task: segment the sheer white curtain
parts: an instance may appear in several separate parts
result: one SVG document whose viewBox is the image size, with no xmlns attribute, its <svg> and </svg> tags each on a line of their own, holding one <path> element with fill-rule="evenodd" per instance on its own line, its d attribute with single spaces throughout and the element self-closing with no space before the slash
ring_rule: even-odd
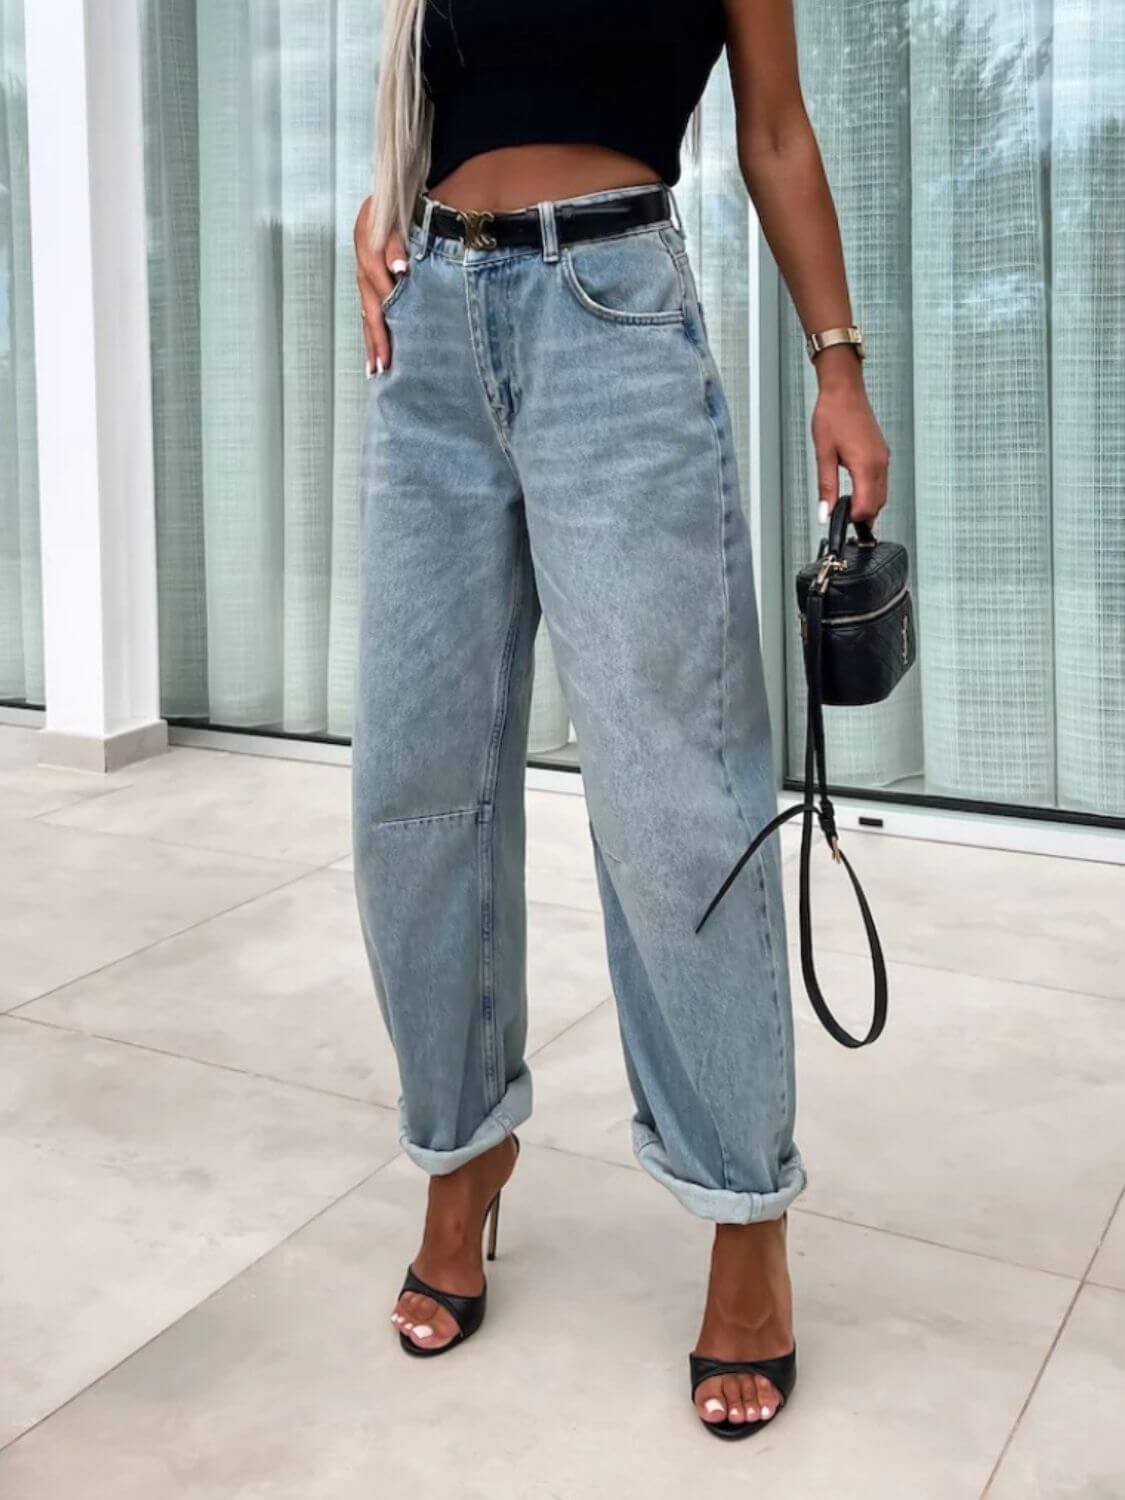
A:
<svg viewBox="0 0 1125 1500">
<path fill-rule="evenodd" d="M 382 16 L 381 0 L 143 0 L 163 699 L 166 714 L 233 726 L 347 737 L 351 729 L 356 595 L 357 464 L 362 413 L 366 397 L 351 244 L 354 213 L 368 190 L 373 92 Z M 704 110 L 703 153 L 688 169 L 680 196 L 740 437 L 746 439 L 748 373 L 747 204 L 735 161 L 732 108 L 724 69 L 718 69 Z M 539 632 L 530 750 L 543 753 L 566 745 L 568 724 L 545 630 Z"/>
<path fill-rule="evenodd" d="M 884 708 L 830 714 L 831 769 L 841 783 L 889 785 L 920 776 L 928 792 L 1118 815 L 1125 813 L 1125 391 L 1120 350 L 1125 336 L 1125 134 L 1125 6 L 1114 0 L 797 0 L 803 77 L 840 211 L 857 314 L 870 334 L 872 394 L 893 451 L 894 488 L 884 530 L 912 547 L 919 614 L 920 669 Z M 787 302 L 783 318 L 785 505 L 788 568 L 812 554 L 816 489 L 808 426 L 815 386 L 803 363 L 796 317 Z M 802 705 L 798 644 L 789 639 L 790 769 L 796 773 Z"/>
<path fill-rule="evenodd" d="M 381 0 L 144 0 L 145 60 L 163 691 L 165 713 L 225 725 L 347 738 L 351 730 L 356 598 L 358 450 L 367 387 L 354 281 L 352 225 L 369 187 L 372 112 L 382 13 Z M 532 748 L 543 752 L 566 744 L 568 725 L 544 632 L 539 639 Z"/>
<path fill-rule="evenodd" d="M 347 736 L 351 721 L 359 429 L 366 395 L 351 246 L 354 213 L 368 190 L 372 95 L 381 11 L 377 0 L 145 0 L 146 97 L 163 689 L 164 712 L 234 726 Z"/>
<path fill-rule="evenodd" d="M 27 124 L 23 28 L 23 0 L 0 0 L 0 699 L 42 705 L 44 698 L 42 621 L 39 540 L 34 357 L 28 190 Z"/>
</svg>

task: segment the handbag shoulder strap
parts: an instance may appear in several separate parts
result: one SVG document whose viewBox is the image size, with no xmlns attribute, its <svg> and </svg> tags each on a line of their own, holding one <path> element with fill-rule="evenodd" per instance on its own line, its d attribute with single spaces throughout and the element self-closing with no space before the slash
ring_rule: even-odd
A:
<svg viewBox="0 0 1125 1500">
<path fill-rule="evenodd" d="M 800 867 L 799 923 L 802 972 L 812 1008 L 824 1027 L 839 1044 L 856 1049 L 877 1041 L 887 1023 L 888 987 L 884 956 L 871 909 L 855 871 L 839 847 L 834 808 L 827 790 L 821 678 L 821 659 L 824 593 L 811 589 L 806 606 L 807 635 L 806 664 L 808 691 L 804 776 L 804 801 L 782 812 L 765 825 L 729 873 L 694 930 L 699 933 L 751 857 L 770 835 L 793 817 L 802 816 Z M 858 1038 L 847 1031 L 835 1018 L 821 990 L 815 968 L 811 904 L 811 854 L 814 817 L 819 824 L 835 860 L 847 872 L 863 921 L 873 970 L 874 994 L 872 1021 L 866 1035 Z"/>
</svg>

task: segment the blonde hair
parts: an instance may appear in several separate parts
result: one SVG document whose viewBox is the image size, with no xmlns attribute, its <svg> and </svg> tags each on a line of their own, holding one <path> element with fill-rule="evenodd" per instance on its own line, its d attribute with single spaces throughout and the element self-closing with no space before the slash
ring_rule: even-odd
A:
<svg viewBox="0 0 1125 1500">
<path fill-rule="evenodd" d="M 407 233 L 418 195 L 422 191 L 429 169 L 433 110 L 422 83 L 422 39 L 426 0 L 386 0 L 382 51 L 377 88 L 376 129 L 371 236 L 374 247 L 381 248 L 393 232 Z M 698 106 L 692 117 L 688 133 L 688 150 L 693 157 L 700 155 L 701 115 Z"/>
<path fill-rule="evenodd" d="M 423 24 L 426 0 L 385 0 L 382 54 L 379 70 L 376 116 L 376 141 L 373 190 L 374 202 L 371 230 L 373 245 L 381 248 L 394 231 L 405 233 L 410 225 L 417 196 L 424 186 L 429 167 L 432 109 L 423 87 L 421 63 Z"/>
</svg>

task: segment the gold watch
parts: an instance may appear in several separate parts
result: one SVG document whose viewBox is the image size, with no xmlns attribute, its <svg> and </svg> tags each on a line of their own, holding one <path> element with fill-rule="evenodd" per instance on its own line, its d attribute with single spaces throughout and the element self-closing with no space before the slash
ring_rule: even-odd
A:
<svg viewBox="0 0 1125 1500">
<path fill-rule="evenodd" d="M 866 350 L 862 333 L 857 326 L 833 328 L 808 335 L 806 339 L 806 349 L 810 360 L 814 362 L 820 353 L 832 346 L 844 344 L 851 346 L 861 361 L 866 358 Z"/>
</svg>

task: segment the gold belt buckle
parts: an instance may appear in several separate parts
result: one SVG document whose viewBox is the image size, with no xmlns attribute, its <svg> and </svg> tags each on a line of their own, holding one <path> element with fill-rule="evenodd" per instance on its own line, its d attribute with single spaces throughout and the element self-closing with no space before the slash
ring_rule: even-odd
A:
<svg viewBox="0 0 1125 1500">
<path fill-rule="evenodd" d="M 487 226 L 494 220 L 494 214 L 489 211 L 456 211 L 457 217 L 464 229 L 463 240 L 466 247 L 472 249 L 487 250 L 497 248 L 497 242 L 494 236 L 486 232 Z"/>
</svg>

